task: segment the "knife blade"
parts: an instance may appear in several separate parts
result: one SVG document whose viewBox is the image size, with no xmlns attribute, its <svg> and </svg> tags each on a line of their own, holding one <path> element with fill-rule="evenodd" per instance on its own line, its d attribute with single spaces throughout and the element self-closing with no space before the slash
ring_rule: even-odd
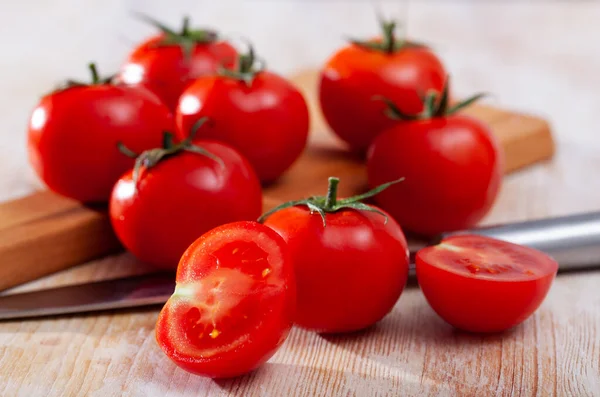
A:
<svg viewBox="0 0 600 397">
<path fill-rule="evenodd" d="M 41 317 L 57 315 L 89 312 L 164 304 L 173 292 L 175 288 L 175 272 L 162 272 L 148 274 L 60 287 L 8 295 L 0 296 L 0 320 Z"/>
<path fill-rule="evenodd" d="M 28 318 L 129 308 L 164 304 L 175 289 L 175 272 L 162 272 L 122 278 L 28 292 L 16 294 L 0 296 L 0 320 Z M 458 233 L 472 233 L 484 235 L 519 244 L 526 245 L 543 251 L 554 257 L 559 263 L 559 271 L 563 272 L 583 269 L 600 268 L 600 212 L 589 213 L 493 226 L 446 234 L 439 236 L 432 243 L 439 242 L 443 237 Z M 411 256 L 427 244 L 418 242 L 410 245 Z M 410 265 L 409 276 L 414 282 L 415 276 L 414 263 Z"/>
</svg>

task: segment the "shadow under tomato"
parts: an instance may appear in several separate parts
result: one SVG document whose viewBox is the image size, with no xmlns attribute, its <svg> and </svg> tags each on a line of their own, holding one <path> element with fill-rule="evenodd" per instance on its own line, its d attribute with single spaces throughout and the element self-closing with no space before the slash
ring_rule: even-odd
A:
<svg viewBox="0 0 600 397">
<path fill-rule="evenodd" d="M 504 332 L 494 333 L 473 333 L 457 329 L 448 324 L 426 305 L 424 298 L 416 302 L 412 300 L 410 306 L 403 305 L 402 299 L 390 313 L 379 322 L 368 328 L 356 332 L 333 334 L 322 334 L 321 337 L 332 343 L 361 355 L 368 354 L 385 355 L 390 346 L 409 346 L 416 344 L 436 348 L 434 346 L 455 347 L 467 344 L 492 344 L 514 336 L 519 330 L 522 325 L 517 326 Z M 417 291 L 409 290 L 409 294 L 420 293 Z"/>
<path fill-rule="evenodd" d="M 314 357 L 296 356 L 297 364 L 285 364 L 274 362 L 268 362 L 253 372 L 236 378 L 213 380 L 222 391 L 237 395 L 268 392 L 274 395 L 284 395 L 300 390 L 304 392 L 317 393 L 323 392 L 323 384 L 335 384 L 335 395 L 352 392 L 348 387 L 350 382 L 353 387 L 362 384 L 366 387 L 380 381 L 382 388 L 392 387 L 399 376 L 405 381 L 417 384 L 428 383 L 435 385 L 444 384 L 442 374 L 440 379 L 430 374 L 423 374 L 421 365 L 412 366 L 413 361 L 422 359 L 425 350 L 437 351 L 445 357 L 450 357 L 455 353 L 466 354 L 474 348 L 487 345 L 499 345 L 504 339 L 513 337 L 515 332 L 519 332 L 519 327 L 498 334 L 479 334 L 460 331 L 448 325 L 426 306 L 425 301 L 404 307 L 400 304 L 387 316 L 379 322 L 365 329 L 348 333 L 320 334 L 320 338 L 331 344 L 352 354 L 346 357 L 361 363 L 357 367 L 348 364 L 342 368 L 322 367 L 322 361 Z M 378 371 L 365 373 L 357 368 L 369 368 L 373 365 L 383 366 L 392 372 L 383 379 Z M 322 350 L 314 350 L 313 354 L 323 354 Z M 340 381 L 330 381 L 339 377 Z"/>
<path fill-rule="evenodd" d="M 358 164 L 364 164 L 366 160 L 366 155 L 362 153 L 353 152 L 349 150 L 343 148 L 337 147 L 333 147 L 329 145 L 323 145 L 318 143 L 314 143 L 306 149 L 304 155 L 319 157 L 335 160 L 338 159 L 342 159 L 352 161 Z"/>
<path fill-rule="evenodd" d="M 360 341 L 364 339 L 370 338 L 380 333 L 380 322 L 363 329 L 349 332 L 341 333 L 321 333 L 319 336 L 331 343 L 338 344 L 342 344 L 353 343 L 356 341 Z"/>
</svg>

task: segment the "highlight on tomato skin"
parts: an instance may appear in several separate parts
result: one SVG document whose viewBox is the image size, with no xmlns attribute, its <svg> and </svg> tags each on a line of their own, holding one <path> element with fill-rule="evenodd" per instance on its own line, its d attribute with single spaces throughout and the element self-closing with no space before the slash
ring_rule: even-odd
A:
<svg viewBox="0 0 600 397">
<path fill-rule="evenodd" d="M 535 249 L 506 242 L 483 236 L 463 234 L 445 238 L 440 244 L 420 250 L 416 257 L 417 278 L 422 291 L 433 310 L 448 323 L 459 329 L 472 332 L 501 332 L 518 325 L 531 316 L 544 300 L 556 275 L 558 268 L 557 262 L 547 255 Z"/>
<path fill-rule="evenodd" d="M 156 339 L 165 354 L 180 367 L 192 373 L 213 378 L 233 377 L 252 371 L 268 360 L 284 342 L 293 324 L 296 300 L 296 287 L 291 257 L 285 241 L 273 230 L 256 222 L 237 222 L 218 227 L 205 234 L 193 243 L 184 254 L 178 266 L 175 291 L 160 313 L 156 327 Z"/>
</svg>

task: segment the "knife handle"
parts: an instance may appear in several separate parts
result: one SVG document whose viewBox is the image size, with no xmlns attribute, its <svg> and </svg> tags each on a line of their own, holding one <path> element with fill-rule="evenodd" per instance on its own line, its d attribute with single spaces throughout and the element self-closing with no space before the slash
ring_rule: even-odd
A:
<svg viewBox="0 0 600 397">
<path fill-rule="evenodd" d="M 582 214 L 523 222 L 475 229 L 468 231 L 470 233 L 483 235 L 538 249 L 553 257 L 559 264 L 560 271 L 567 271 L 588 268 L 600 265 L 600 211 Z"/>
</svg>

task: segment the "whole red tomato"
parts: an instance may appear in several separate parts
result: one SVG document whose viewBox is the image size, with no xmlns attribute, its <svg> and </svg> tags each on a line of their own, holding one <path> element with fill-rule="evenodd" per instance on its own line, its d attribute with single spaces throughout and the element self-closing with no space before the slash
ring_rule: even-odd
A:
<svg viewBox="0 0 600 397">
<path fill-rule="evenodd" d="M 516 326 L 529 317 L 539 306 L 547 294 L 558 270 L 558 264 L 547 255 L 534 249 L 482 236 L 470 235 L 457 235 L 445 239 L 438 245 L 420 250 L 416 257 L 416 268 L 419 285 L 432 308 L 447 322 L 460 329 L 473 332 L 499 332 Z"/>
<path fill-rule="evenodd" d="M 199 76 L 214 74 L 221 66 L 230 67 L 234 65 L 237 55 L 236 50 L 228 43 L 219 39 L 218 35 L 214 31 L 199 29 L 190 30 L 188 17 L 184 19 L 183 28 L 177 32 L 146 16 L 140 16 L 159 29 L 161 33 L 148 39 L 136 47 L 130 54 L 126 62 L 121 68 L 120 77 L 125 84 L 138 85 L 143 85 L 157 94 L 171 110 L 175 109 L 179 97 L 188 84 Z"/>
<path fill-rule="evenodd" d="M 255 222 L 238 222 L 221 226 L 203 235 L 186 250 L 178 266 L 175 291 L 160 313 L 156 327 L 156 338 L 159 345 L 170 359 L 182 368 L 196 374 L 217 378 L 237 376 L 255 369 L 273 355 L 286 338 L 293 323 L 293 316 L 296 296 L 292 260 L 285 242 L 272 230 Z"/>
<path fill-rule="evenodd" d="M 181 97 L 176 113 L 176 122 L 180 136 L 187 135 L 192 125 L 200 118 L 208 116 L 211 122 L 198 134 L 198 139 L 216 139 L 232 145 L 248 158 L 262 182 L 271 182 L 278 178 L 300 155 L 306 144 L 309 126 L 309 116 L 307 106 L 301 93 L 285 79 L 271 72 L 254 69 L 255 58 L 251 47 L 249 53 L 240 57 L 238 71 L 230 70 L 216 76 L 199 78 L 185 90 Z"/>
<path fill-rule="evenodd" d="M 367 164 L 369 184 L 374 186 L 399 177 L 405 177 L 404 183 L 391 187 L 374 198 L 376 203 L 391 214 L 404 228 L 425 235 L 434 235 L 441 232 L 464 229 L 474 226 L 491 208 L 499 190 L 502 178 L 502 151 L 488 127 L 479 121 L 455 112 L 475 100 L 478 96 L 447 110 L 447 90 L 444 94 L 437 103 L 430 97 L 428 108 L 420 115 L 412 117 L 413 121 L 399 122 L 378 136 L 369 150 Z M 404 118 L 396 108 L 389 111 Z"/>
<path fill-rule="evenodd" d="M 395 23 L 382 23 L 383 38 L 365 42 L 356 41 L 338 51 L 328 60 L 321 73 L 320 92 L 320 103 L 323 114 L 331 129 L 355 151 L 364 151 L 378 134 L 394 124 L 384 115 L 382 102 L 373 101 L 374 96 L 384 96 L 395 102 L 403 112 L 416 113 L 422 110 L 421 95 L 431 89 L 441 90 L 446 79 L 446 72 L 441 62 L 428 48 L 394 37 Z"/>
<path fill-rule="evenodd" d="M 389 185 L 385 185 L 367 194 L 347 199 L 336 200 L 337 178 L 330 178 L 328 197 L 315 197 L 302 201 L 287 203 L 264 215 L 264 224 L 279 233 L 287 243 L 293 258 L 297 285 L 297 304 L 296 323 L 305 328 L 325 333 L 349 332 L 365 328 L 382 319 L 395 305 L 406 283 L 408 274 L 408 252 L 406 240 L 398 224 L 377 208 L 360 203 L 359 199 L 369 197 Z"/>
<path fill-rule="evenodd" d="M 188 140 L 180 144 L 145 152 L 138 158 L 135 168 L 123 175 L 115 185 L 110 202 L 110 216 L 113 227 L 122 244 L 142 261 L 159 268 L 175 268 L 181 256 L 188 246 L 205 232 L 217 226 L 230 222 L 255 219 L 260 215 L 262 204 L 262 194 L 260 184 L 249 163 L 234 149 L 222 143 L 209 141 L 196 142 L 201 146 L 192 146 Z"/>
<path fill-rule="evenodd" d="M 91 68 L 93 80 L 91 84 L 70 81 L 66 88 L 44 96 L 34 110 L 29 123 L 28 136 L 28 150 L 30 162 L 38 175 L 50 189 L 62 195 L 84 202 L 106 202 L 115 183 L 124 172 L 133 167 L 134 161 L 118 152 L 117 143 L 122 142 L 135 151 L 143 151 L 160 145 L 163 131 L 173 128 L 173 119 L 169 111 L 154 94 L 144 89 L 112 84 L 109 79 L 100 80 L 92 63 Z"/>
</svg>

